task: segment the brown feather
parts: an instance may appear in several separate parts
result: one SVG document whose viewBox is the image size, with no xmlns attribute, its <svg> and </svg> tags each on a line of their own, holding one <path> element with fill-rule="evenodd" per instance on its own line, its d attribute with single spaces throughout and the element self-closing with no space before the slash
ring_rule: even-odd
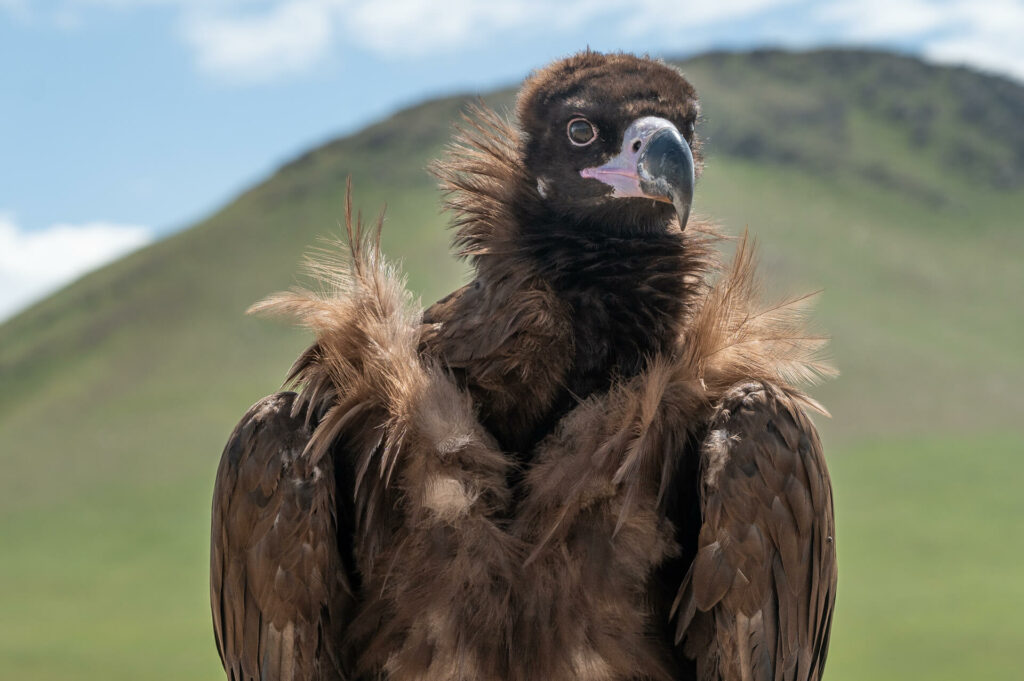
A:
<svg viewBox="0 0 1024 681">
<path fill-rule="evenodd" d="M 305 548 L 276 539 L 251 547 L 247 557 L 215 551 L 212 562 L 215 627 L 226 668 L 240 660 L 244 673 L 314 679 L 304 657 L 286 655 L 315 639 L 287 609 L 313 613 L 326 597 L 277 580 L 277 573 L 303 575 L 344 603 L 345 622 L 323 646 L 319 656 L 357 678 L 524 681 L 540 678 L 597 680 L 820 678 L 836 589 L 831 492 L 819 441 L 803 409 L 823 410 L 794 386 L 835 374 L 821 355 L 825 339 L 806 330 L 808 297 L 760 305 L 752 248 L 744 236 L 730 265 L 718 263 L 716 230 L 702 222 L 639 234 L 582 233 L 550 218 L 528 159 L 534 137 L 479 105 L 467 115 L 446 160 L 435 168 L 454 216 L 456 248 L 474 267 L 475 280 L 423 313 L 412 301 L 399 272 L 380 255 L 380 219 L 368 230 L 346 198 L 347 246 L 318 252 L 307 265 L 315 286 L 270 297 L 252 311 L 290 316 L 312 331 L 316 340 L 291 369 L 287 381 L 301 392 L 286 412 L 301 440 L 290 465 L 335 467 L 338 488 L 329 499 L 338 524 L 329 563 L 316 563 Z M 690 120 L 696 115 L 696 99 L 677 72 L 649 60 L 585 53 L 532 76 L 519 102 L 520 124 L 535 124 L 538 102 L 591 77 L 602 62 L 627 71 L 618 89 L 662 82 L 683 99 L 636 104 L 636 111 Z M 233 546 L 242 537 L 274 537 L 273 528 L 299 528 L 316 517 L 235 511 L 232 504 L 264 499 L 270 509 L 285 503 L 290 488 L 271 475 L 215 502 L 214 544 Z M 248 445 L 271 462 L 292 433 Z M 238 487 L 236 465 L 222 463 L 225 489 Z"/>
</svg>

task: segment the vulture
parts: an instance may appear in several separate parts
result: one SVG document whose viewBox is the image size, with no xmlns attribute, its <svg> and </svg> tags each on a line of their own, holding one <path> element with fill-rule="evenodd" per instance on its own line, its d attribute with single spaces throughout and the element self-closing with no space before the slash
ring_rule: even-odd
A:
<svg viewBox="0 0 1024 681">
<path fill-rule="evenodd" d="M 725 242 L 711 223 L 689 215 L 703 156 L 695 130 L 700 115 L 696 91 L 677 69 L 651 58 L 586 51 L 550 64 L 527 77 L 509 119 L 480 104 L 468 110 L 445 157 L 432 168 L 448 198 L 456 251 L 470 263 L 469 283 L 424 310 L 408 292 L 400 273 L 379 251 L 380 225 L 352 219 L 351 184 L 346 205 L 347 244 L 311 258 L 317 285 L 272 296 L 253 309 L 288 316 L 312 331 L 313 340 L 287 373 L 286 390 L 257 401 L 231 433 L 217 471 L 212 511 L 211 604 L 217 649 L 229 680 L 534 681 L 817 680 L 824 670 L 836 592 L 837 569 L 831 485 L 818 435 L 808 413 L 824 409 L 798 387 L 833 373 L 819 336 L 808 331 L 808 296 L 762 304 L 747 237 Z"/>
</svg>

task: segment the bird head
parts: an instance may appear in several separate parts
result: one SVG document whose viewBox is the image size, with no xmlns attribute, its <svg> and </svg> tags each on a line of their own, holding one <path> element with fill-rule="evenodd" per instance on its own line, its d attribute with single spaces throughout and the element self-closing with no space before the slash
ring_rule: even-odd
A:
<svg viewBox="0 0 1024 681">
<path fill-rule="evenodd" d="M 523 137 L 522 161 L 545 204 L 564 219 L 578 225 L 597 225 L 619 232 L 666 229 L 675 215 L 684 229 L 692 202 L 696 169 L 700 160 L 694 129 L 699 110 L 696 92 L 679 71 L 659 61 L 622 54 L 602 54 L 588 51 L 556 62 L 530 75 L 519 95 L 517 112 Z"/>
</svg>

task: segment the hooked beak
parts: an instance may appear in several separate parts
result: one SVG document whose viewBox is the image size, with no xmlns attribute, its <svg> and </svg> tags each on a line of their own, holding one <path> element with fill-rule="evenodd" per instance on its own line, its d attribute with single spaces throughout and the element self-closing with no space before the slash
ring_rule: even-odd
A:
<svg viewBox="0 0 1024 681">
<path fill-rule="evenodd" d="M 644 117 L 633 122 L 625 132 L 621 152 L 601 166 L 580 170 L 581 177 L 596 179 L 612 187 L 614 197 L 641 197 L 674 204 L 682 229 L 687 224 L 694 193 L 694 163 L 690 148 L 671 121 L 657 117 Z"/>
</svg>

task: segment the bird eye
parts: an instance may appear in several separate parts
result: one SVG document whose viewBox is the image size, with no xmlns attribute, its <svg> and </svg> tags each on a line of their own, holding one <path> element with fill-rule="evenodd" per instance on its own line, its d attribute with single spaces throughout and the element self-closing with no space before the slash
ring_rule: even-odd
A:
<svg viewBox="0 0 1024 681">
<path fill-rule="evenodd" d="M 587 120 L 583 118 L 574 118 L 568 124 L 567 129 L 567 133 L 571 143 L 577 146 L 584 146 L 589 144 L 595 140 L 597 136 L 597 131 L 595 126 Z"/>
</svg>

